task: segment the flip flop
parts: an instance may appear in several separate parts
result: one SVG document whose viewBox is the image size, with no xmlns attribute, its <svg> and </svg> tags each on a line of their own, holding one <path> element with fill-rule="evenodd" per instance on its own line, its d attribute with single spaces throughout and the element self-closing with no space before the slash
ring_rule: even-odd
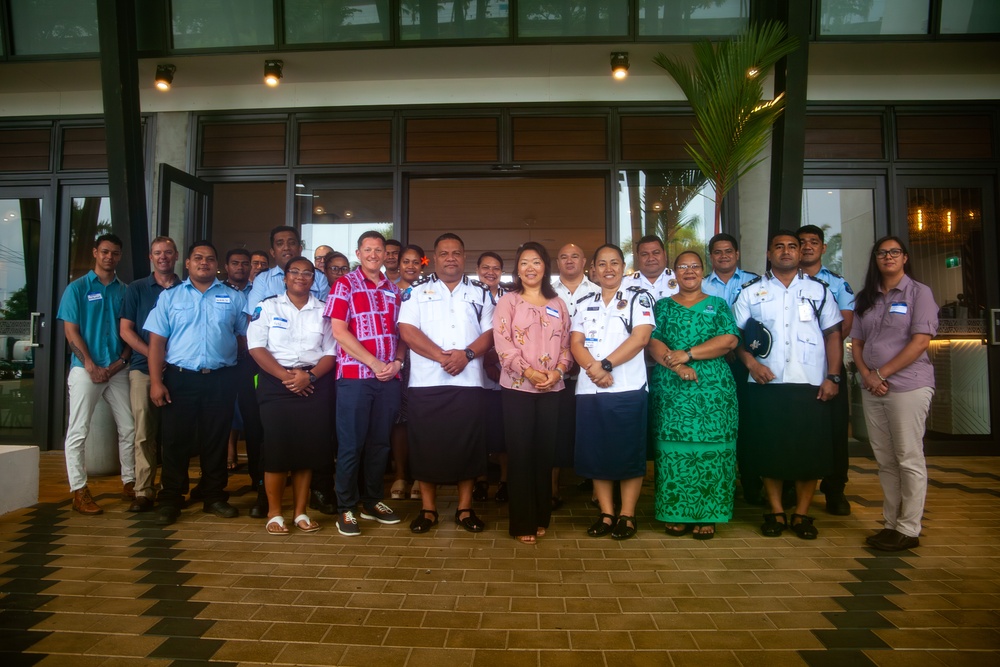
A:
<svg viewBox="0 0 1000 667">
<path fill-rule="evenodd" d="M 536 535 L 521 535 L 519 536 L 514 536 L 516 540 L 527 545 L 536 545 Z"/>
<path fill-rule="evenodd" d="M 285 524 L 283 516 L 277 515 L 269 519 L 265 525 L 265 530 L 269 535 L 278 536 L 285 536 L 289 534 L 289 532 Z"/>
<path fill-rule="evenodd" d="M 295 517 L 294 522 L 295 526 L 302 532 L 310 533 L 315 532 L 321 529 L 320 525 L 312 521 L 308 515 L 304 514 L 301 514 Z M 305 529 L 299 524 L 303 522 L 307 523 Z"/>
</svg>

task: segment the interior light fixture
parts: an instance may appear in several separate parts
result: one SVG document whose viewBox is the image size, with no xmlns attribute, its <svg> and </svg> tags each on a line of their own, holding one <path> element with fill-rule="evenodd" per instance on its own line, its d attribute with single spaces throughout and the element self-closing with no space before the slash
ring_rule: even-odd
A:
<svg viewBox="0 0 1000 667">
<path fill-rule="evenodd" d="M 626 78 L 628 74 L 629 64 L 628 52 L 612 52 L 610 60 L 613 78 L 620 80 Z"/>
<path fill-rule="evenodd" d="M 264 68 L 264 83 L 271 87 L 276 87 L 283 76 L 283 61 L 279 60 L 266 60 Z"/>
<path fill-rule="evenodd" d="M 157 89 L 165 92 L 170 90 L 172 83 L 174 74 L 176 70 L 175 66 L 171 64 L 159 64 L 157 66 L 154 84 Z"/>
</svg>

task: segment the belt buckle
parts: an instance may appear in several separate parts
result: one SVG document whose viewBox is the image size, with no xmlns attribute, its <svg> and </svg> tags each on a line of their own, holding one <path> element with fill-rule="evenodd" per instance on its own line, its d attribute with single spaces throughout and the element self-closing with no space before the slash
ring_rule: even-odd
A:
<svg viewBox="0 0 1000 667">
<path fill-rule="evenodd" d="M 203 368 L 204 369 L 200 369 L 199 373 L 204 374 L 209 374 L 212 372 L 211 369 Z"/>
</svg>

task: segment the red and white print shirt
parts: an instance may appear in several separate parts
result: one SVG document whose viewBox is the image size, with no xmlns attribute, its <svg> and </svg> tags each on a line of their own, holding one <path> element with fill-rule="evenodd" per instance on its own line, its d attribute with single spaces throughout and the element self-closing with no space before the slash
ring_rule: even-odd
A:
<svg viewBox="0 0 1000 667">
<path fill-rule="evenodd" d="M 395 359 L 399 340 L 397 324 L 400 305 L 400 292 L 397 286 L 380 273 L 378 285 L 367 279 L 360 267 L 335 281 L 326 303 L 324 316 L 346 322 L 350 331 L 365 348 L 380 360 L 387 363 Z M 371 369 L 347 353 L 343 346 L 338 345 L 337 360 L 337 378 L 360 379 L 372 379 L 376 376 Z"/>
</svg>

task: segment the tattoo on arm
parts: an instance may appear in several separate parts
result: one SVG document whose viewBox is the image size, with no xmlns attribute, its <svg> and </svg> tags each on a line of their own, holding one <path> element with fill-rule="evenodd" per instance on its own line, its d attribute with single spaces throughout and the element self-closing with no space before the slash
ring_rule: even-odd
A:
<svg viewBox="0 0 1000 667">
<path fill-rule="evenodd" d="M 85 359 L 83 354 L 81 350 L 72 342 L 70 342 L 69 345 L 71 351 L 81 363 L 85 363 Z"/>
</svg>

